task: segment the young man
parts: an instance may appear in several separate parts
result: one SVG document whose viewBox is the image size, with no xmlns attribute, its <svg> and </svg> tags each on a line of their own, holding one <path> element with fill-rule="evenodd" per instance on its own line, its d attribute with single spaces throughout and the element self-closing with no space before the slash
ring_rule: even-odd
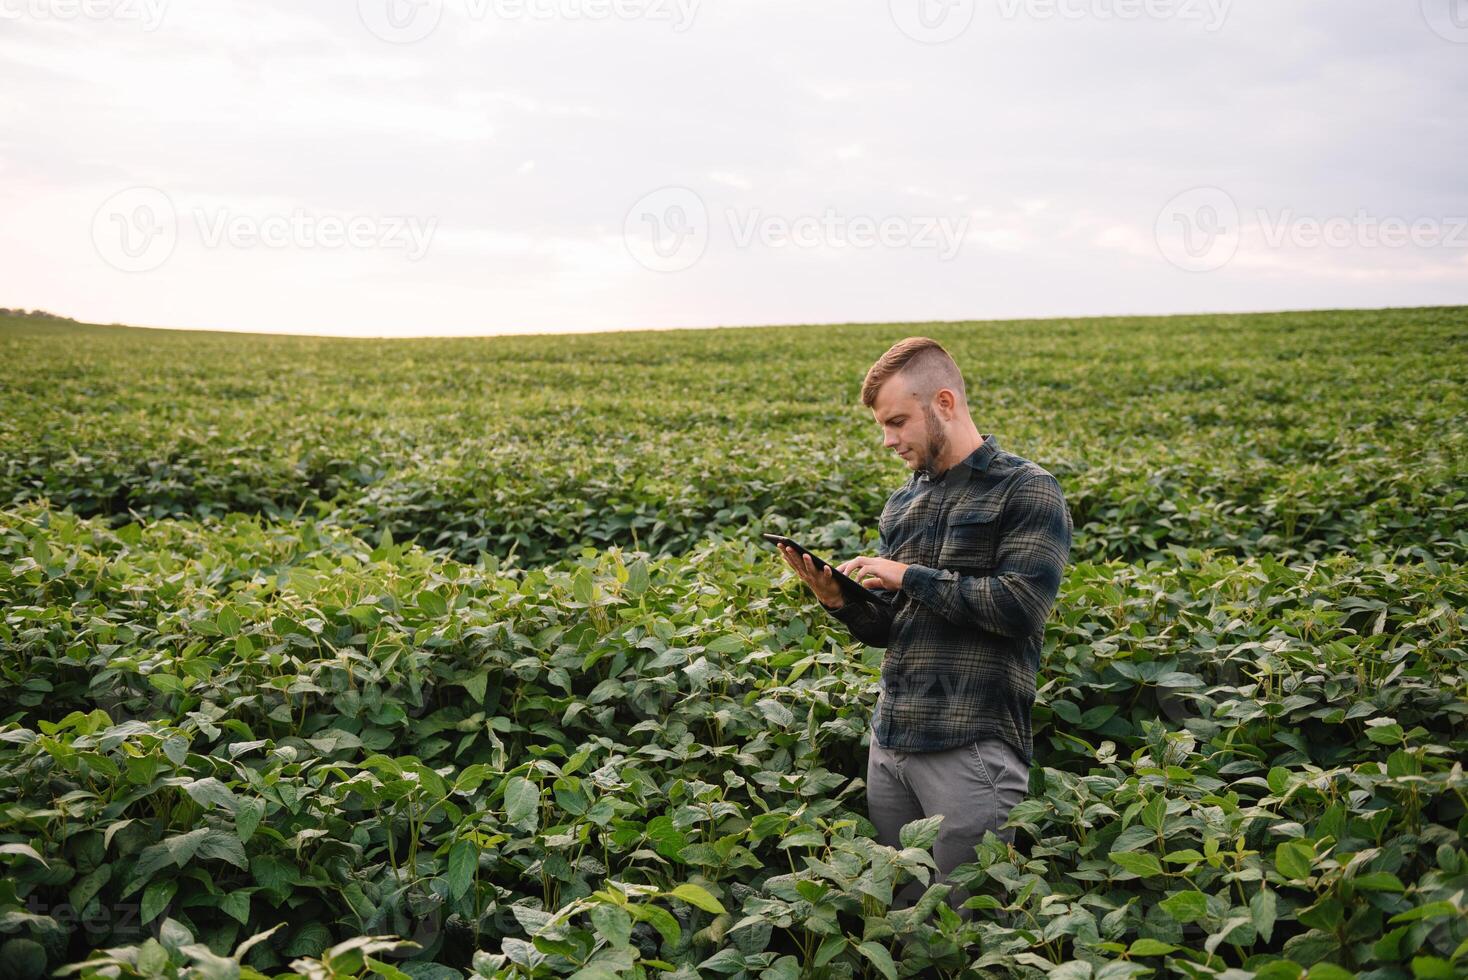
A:
<svg viewBox="0 0 1468 980">
<path fill-rule="evenodd" d="M 1071 549 L 1072 523 L 1060 486 L 1050 472 L 999 447 L 993 435 L 981 435 L 970 417 L 962 374 L 942 346 L 927 337 L 910 337 L 894 345 L 868 370 L 861 397 L 884 432 L 884 444 L 905 461 L 912 475 L 888 499 L 879 520 L 878 555 L 852 558 L 839 568 L 867 588 L 878 601 L 845 603 L 828 567 L 819 575 L 809 560 L 782 546 L 782 555 L 823 604 L 859 641 L 887 649 L 872 726 L 867 775 L 868 808 L 880 842 L 898 847 L 901 826 L 924 816 L 943 815 L 933 854 L 941 877 L 970 860 L 987 830 L 1012 843 L 1013 829 L 999 827 L 1027 792 L 1032 754 L 1031 713 L 1044 629 Z M 906 903 L 922 890 L 908 889 Z"/>
</svg>

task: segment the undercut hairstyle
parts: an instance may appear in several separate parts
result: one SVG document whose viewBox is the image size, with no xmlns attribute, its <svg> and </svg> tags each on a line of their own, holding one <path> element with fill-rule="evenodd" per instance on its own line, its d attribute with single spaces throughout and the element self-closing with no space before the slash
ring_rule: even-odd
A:
<svg viewBox="0 0 1468 980">
<path fill-rule="evenodd" d="M 862 403 L 869 408 L 873 407 L 878 393 L 884 383 L 900 373 L 924 405 L 929 404 L 936 393 L 945 387 L 956 393 L 960 405 L 967 407 L 964 380 L 954 360 L 938 342 L 926 337 L 908 337 L 896 343 L 879 358 L 867 372 L 861 391 Z"/>
</svg>

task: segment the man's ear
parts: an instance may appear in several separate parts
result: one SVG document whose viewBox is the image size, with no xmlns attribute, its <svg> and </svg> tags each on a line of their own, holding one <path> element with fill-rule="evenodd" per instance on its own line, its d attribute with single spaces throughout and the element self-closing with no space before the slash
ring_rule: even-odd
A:
<svg viewBox="0 0 1468 980">
<path fill-rule="evenodd" d="M 951 421 L 956 411 L 957 402 L 955 394 L 949 389 L 943 387 L 935 395 L 935 407 L 940 417 L 945 421 Z"/>
</svg>

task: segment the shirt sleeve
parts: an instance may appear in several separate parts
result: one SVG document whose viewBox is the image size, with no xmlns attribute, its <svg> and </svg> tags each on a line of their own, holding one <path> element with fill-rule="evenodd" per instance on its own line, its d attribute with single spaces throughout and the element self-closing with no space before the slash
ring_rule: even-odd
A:
<svg viewBox="0 0 1468 980">
<path fill-rule="evenodd" d="M 829 614 L 846 625 L 854 638 L 870 646 L 884 648 L 888 646 L 894 613 L 893 602 L 897 593 L 892 591 L 879 589 L 866 589 L 876 602 L 846 602 L 836 609 L 820 604 Z M 879 557 L 887 557 L 887 547 L 884 537 L 879 533 L 877 552 Z"/>
<path fill-rule="evenodd" d="M 1025 637 L 1042 627 L 1054 603 L 1072 544 L 1072 524 L 1058 480 L 1046 472 L 1031 477 L 1013 491 L 1006 503 L 999 530 L 995 572 L 991 575 L 963 575 L 955 571 L 910 564 L 901 587 L 916 600 L 955 625 L 971 627 L 1010 637 Z"/>
</svg>

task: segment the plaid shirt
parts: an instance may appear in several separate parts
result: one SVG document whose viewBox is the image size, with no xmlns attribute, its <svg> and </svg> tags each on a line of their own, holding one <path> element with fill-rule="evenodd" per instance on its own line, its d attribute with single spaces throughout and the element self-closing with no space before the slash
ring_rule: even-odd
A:
<svg viewBox="0 0 1468 980">
<path fill-rule="evenodd" d="M 830 611 L 861 642 L 886 649 L 873 724 L 873 735 L 884 749 L 914 752 L 944 751 L 996 735 L 1017 749 L 1027 761 L 1032 759 L 1031 717 L 1044 630 L 1070 552 L 1073 526 L 1058 480 L 1038 465 L 999 448 L 993 436 L 985 434 L 980 447 L 936 479 L 916 472 L 888 499 L 879 520 L 878 555 L 908 564 L 900 590 L 870 589 L 879 603 L 849 603 Z"/>
</svg>

